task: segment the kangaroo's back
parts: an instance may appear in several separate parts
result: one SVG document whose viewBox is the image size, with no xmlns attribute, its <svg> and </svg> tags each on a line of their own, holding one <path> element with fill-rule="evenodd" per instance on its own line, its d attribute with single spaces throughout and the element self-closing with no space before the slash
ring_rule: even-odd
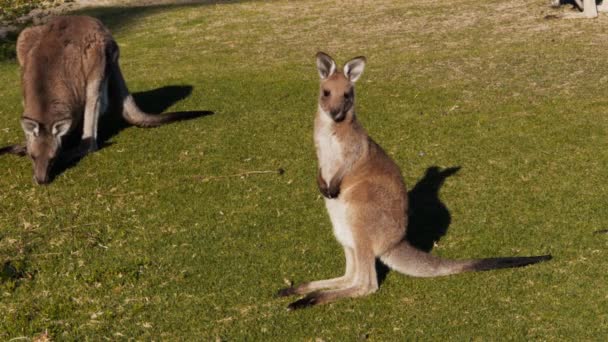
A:
<svg viewBox="0 0 608 342">
<path fill-rule="evenodd" d="M 42 123 L 50 123 L 59 115 L 70 115 L 74 121 L 74 127 L 79 121 L 86 102 L 86 86 L 92 77 L 99 77 L 99 72 L 103 73 L 106 65 L 106 52 L 113 41 L 110 33 L 99 20 L 84 16 L 64 16 L 54 18 L 45 25 L 29 28 L 20 35 L 18 42 L 18 58 L 22 71 L 22 86 L 26 117 Z"/>
</svg>

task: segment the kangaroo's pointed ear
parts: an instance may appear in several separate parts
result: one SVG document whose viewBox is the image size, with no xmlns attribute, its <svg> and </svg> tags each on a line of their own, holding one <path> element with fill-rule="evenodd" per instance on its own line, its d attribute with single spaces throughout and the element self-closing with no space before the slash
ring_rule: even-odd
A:
<svg viewBox="0 0 608 342">
<path fill-rule="evenodd" d="M 33 120 L 23 117 L 21 119 L 21 125 L 23 130 L 27 136 L 33 136 L 35 137 L 39 135 L 40 128 L 39 123 Z"/>
<path fill-rule="evenodd" d="M 318 71 L 321 79 L 326 79 L 332 75 L 336 70 L 336 64 L 334 60 L 328 55 L 322 52 L 318 52 L 316 55 L 316 62 Z"/>
<path fill-rule="evenodd" d="M 72 123 L 72 119 L 66 119 L 55 122 L 53 125 L 52 130 L 52 132 L 53 136 L 58 137 L 58 138 L 63 136 L 69 132 Z"/>
<path fill-rule="evenodd" d="M 345 64 L 344 69 L 344 73 L 347 78 L 353 83 L 357 81 L 362 74 L 366 63 L 366 58 L 362 56 L 358 56 L 360 57 L 356 57 Z"/>
</svg>

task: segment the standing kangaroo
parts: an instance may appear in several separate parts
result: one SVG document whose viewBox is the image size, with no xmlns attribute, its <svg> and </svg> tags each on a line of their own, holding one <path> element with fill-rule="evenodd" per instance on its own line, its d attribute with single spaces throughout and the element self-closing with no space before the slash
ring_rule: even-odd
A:
<svg viewBox="0 0 608 342">
<path fill-rule="evenodd" d="M 586 18 L 594 18 L 598 17 L 598 12 L 608 12 L 608 1 L 602 1 L 599 5 L 596 0 L 574 0 L 577 7 L 583 12 L 575 13 L 568 13 L 563 15 L 563 18 L 569 19 Z M 559 7 L 563 2 L 559 0 L 551 0 L 551 6 L 555 7 Z"/>
<path fill-rule="evenodd" d="M 88 16 L 67 16 L 54 18 L 46 24 L 25 29 L 19 36 L 17 42 L 17 56 L 21 71 L 21 75 L 24 111 L 21 119 L 21 123 L 26 139 L 26 146 L 13 145 L 0 149 L 0 153 L 27 154 L 32 160 L 35 181 L 39 184 L 49 183 L 49 172 L 61 149 L 62 138 L 82 124 L 83 129 L 81 144 L 76 153 L 80 156 L 97 149 L 97 136 L 99 116 L 108 109 L 110 100 L 117 102 L 123 116 L 128 123 L 141 127 L 151 127 L 174 121 L 200 116 L 206 112 L 181 112 L 162 115 L 152 115 L 142 112 L 137 106 L 126 85 L 118 64 L 119 49 L 109 30 L 98 20 Z"/>
<path fill-rule="evenodd" d="M 321 79 L 319 101 L 314 126 L 314 138 L 319 166 L 319 171 L 317 179 L 319 190 L 325 198 L 325 204 L 331 220 L 335 237 L 343 247 L 346 259 L 346 270 L 344 275 L 338 278 L 310 282 L 280 290 L 278 296 L 299 295 L 308 295 L 288 305 L 291 310 L 331 302 L 344 297 L 356 297 L 371 294 L 378 289 L 375 261 L 377 257 L 391 268 L 407 275 L 419 277 L 436 277 L 470 271 L 479 271 L 527 265 L 550 259 L 551 255 L 526 257 L 514 257 L 460 260 L 449 260 L 440 258 L 414 248 L 405 239 L 408 220 L 408 195 L 398 166 L 368 135 L 355 116 L 354 105 L 354 84 L 362 74 L 366 61 L 365 57 L 357 57 L 345 64 L 343 71 L 337 70 L 336 64 L 330 56 L 319 51 L 317 55 L 317 67 Z M 333 290 L 316 292 L 329 287 Z"/>
</svg>

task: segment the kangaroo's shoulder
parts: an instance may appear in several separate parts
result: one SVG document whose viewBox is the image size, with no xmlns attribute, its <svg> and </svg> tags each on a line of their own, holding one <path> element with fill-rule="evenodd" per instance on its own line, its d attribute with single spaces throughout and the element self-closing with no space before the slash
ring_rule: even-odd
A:
<svg viewBox="0 0 608 342">
<path fill-rule="evenodd" d="M 42 26 L 35 26 L 24 29 L 20 34 L 18 38 L 16 46 L 17 56 L 18 61 L 20 66 L 22 67 L 27 63 L 29 53 L 32 49 L 35 46 L 41 41 L 42 33 Z"/>
</svg>

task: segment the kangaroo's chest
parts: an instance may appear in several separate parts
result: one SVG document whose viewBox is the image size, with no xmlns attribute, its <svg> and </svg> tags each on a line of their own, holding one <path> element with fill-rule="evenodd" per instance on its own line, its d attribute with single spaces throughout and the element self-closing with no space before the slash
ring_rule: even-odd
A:
<svg viewBox="0 0 608 342">
<path fill-rule="evenodd" d="M 322 127 L 315 132 L 315 143 L 319 167 L 321 170 L 323 178 L 328 184 L 332 178 L 343 163 L 344 162 L 343 147 L 340 141 L 336 135 L 331 129 L 330 127 Z"/>
</svg>

